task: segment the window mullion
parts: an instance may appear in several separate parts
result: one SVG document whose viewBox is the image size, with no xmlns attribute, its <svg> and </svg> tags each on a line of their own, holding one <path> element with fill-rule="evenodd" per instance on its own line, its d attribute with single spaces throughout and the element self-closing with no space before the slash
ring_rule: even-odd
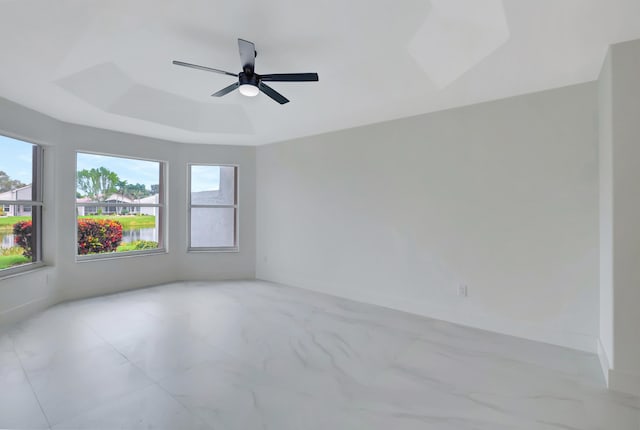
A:
<svg viewBox="0 0 640 430">
<path fill-rule="evenodd" d="M 31 206 L 43 206 L 43 204 L 41 201 L 21 200 L 0 200 L 0 204 L 14 205 Z"/>
</svg>

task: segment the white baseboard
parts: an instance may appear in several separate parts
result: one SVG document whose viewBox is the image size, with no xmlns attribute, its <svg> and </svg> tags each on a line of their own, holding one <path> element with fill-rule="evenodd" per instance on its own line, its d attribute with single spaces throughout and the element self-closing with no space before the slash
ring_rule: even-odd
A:
<svg viewBox="0 0 640 430">
<path fill-rule="evenodd" d="M 584 334 L 559 330 L 554 327 L 547 327 L 495 317 L 488 315 L 479 315 L 465 311 L 454 312 L 450 309 L 430 303 L 404 300 L 398 297 L 389 297 L 368 292 L 366 293 L 333 289 L 324 285 L 303 285 L 293 279 L 280 278 L 276 279 L 257 279 L 305 289 L 317 292 L 356 301 L 375 305 L 474 328 L 535 341 L 595 354 L 597 350 L 597 338 Z"/>
<path fill-rule="evenodd" d="M 609 381 L 610 361 L 600 339 L 598 339 L 597 344 L 597 352 L 599 360 L 605 381 L 608 387 L 609 385 Z"/>
<path fill-rule="evenodd" d="M 48 296 L 33 300 L 29 302 L 4 311 L 0 312 L 0 326 L 7 326 L 25 319 L 52 306 L 58 302 L 54 297 Z"/>
<path fill-rule="evenodd" d="M 613 369 L 609 369 L 608 374 L 608 385 L 609 389 L 623 393 L 640 397 L 640 375 L 635 374 Z"/>
</svg>

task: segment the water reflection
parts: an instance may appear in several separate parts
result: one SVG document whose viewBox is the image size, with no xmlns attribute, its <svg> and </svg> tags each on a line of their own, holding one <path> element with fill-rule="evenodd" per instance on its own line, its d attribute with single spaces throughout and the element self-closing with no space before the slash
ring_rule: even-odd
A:
<svg viewBox="0 0 640 430">
<path fill-rule="evenodd" d="M 156 228 L 141 228 L 135 229 L 123 230 L 123 234 L 122 243 L 128 243 L 140 240 L 151 241 L 158 242 L 158 232 Z"/>
<path fill-rule="evenodd" d="M 5 234 L 4 233 L 0 233 L 0 248 L 10 248 L 14 246 L 15 245 L 14 238 L 15 240 L 15 236 L 13 233 L 9 233 Z"/>
<path fill-rule="evenodd" d="M 129 243 L 140 240 L 151 241 L 158 242 L 158 232 L 156 228 L 135 228 L 133 229 L 123 230 L 122 243 Z M 14 240 L 16 236 L 12 233 L 0 233 L 0 248 L 9 248 L 16 246 Z"/>
</svg>

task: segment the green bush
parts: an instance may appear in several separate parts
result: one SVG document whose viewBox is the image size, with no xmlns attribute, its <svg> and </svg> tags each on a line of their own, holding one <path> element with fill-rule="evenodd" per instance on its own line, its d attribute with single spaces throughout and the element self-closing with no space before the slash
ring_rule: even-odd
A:
<svg viewBox="0 0 640 430">
<path fill-rule="evenodd" d="M 140 240 L 129 243 L 126 243 L 121 245 L 117 248 L 117 252 L 124 252 L 140 250 L 154 249 L 158 249 L 158 242 L 152 241 L 148 241 Z"/>
<path fill-rule="evenodd" d="M 24 249 L 18 246 L 13 246 L 15 247 L 7 248 L 0 248 L 0 256 L 22 256 L 24 253 Z"/>
</svg>

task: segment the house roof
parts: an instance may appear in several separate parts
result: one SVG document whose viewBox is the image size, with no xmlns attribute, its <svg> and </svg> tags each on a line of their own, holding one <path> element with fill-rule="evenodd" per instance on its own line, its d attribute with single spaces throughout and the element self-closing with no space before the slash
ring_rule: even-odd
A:
<svg viewBox="0 0 640 430">
<path fill-rule="evenodd" d="M 0 96 L 68 122 L 185 142 L 239 144 L 262 144 L 595 80 L 609 44 L 640 37 L 640 2 L 631 0 L 526 0 L 511 2 L 499 0 L 410 0 L 392 3 L 381 0 L 302 2 L 275 0 L 268 3 L 226 0 L 167 2 L 131 2 L 115 1 L 94 3 L 78 0 L 37 3 L 31 0 L 7 0 L 0 2 L 0 48 L 6 61 L 0 69 Z M 273 83 L 273 87 L 292 101 L 283 107 L 263 95 L 248 99 L 235 92 L 218 99 L 209 95 L 233 82 L 233 77 L 171 65 L 175 59 L 235 72 L 240 71 L 237 43 L 239 36 L 257 43 L 257 73 L 319 72 L 319 83 Z"/>
<path fill-rule="evenodd" d="M 3 192 L 0 193 L 0 200 L 18 200 L 17 195 L 22 191 L 29 190 L 32 188 L 32 184 L 28 184 L 28 185 Z"/>
<path fill-rule="evenodd" d="M 77 198 L 75 203 L 85 203 L 93 205 L 105 205 L 109 202 L 114 203 L 114 202 L 121 203 L 158 203 L 158 195 L 156 194 L 139 199 L 132 199 L 126 196 L 124 196 L 118 193 L 113 193 L 102 202 L 97 202 L 87 197 Z"/>
</svg>

